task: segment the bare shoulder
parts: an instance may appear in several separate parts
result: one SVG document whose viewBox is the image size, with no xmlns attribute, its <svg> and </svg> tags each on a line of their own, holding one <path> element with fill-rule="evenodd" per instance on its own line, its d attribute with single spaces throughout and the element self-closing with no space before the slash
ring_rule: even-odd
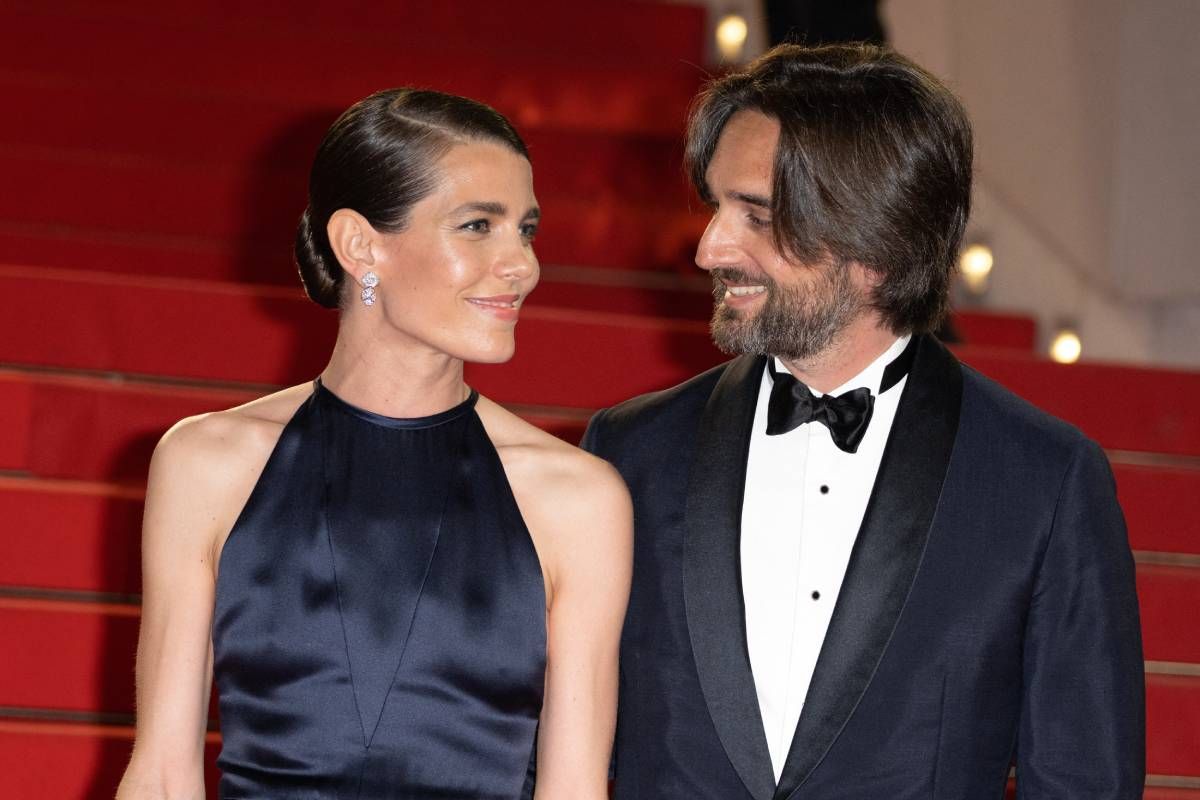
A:
<svg viewBox="0 0 1200 800">
<path fill-rule="evenodd" d="M 189 417 L 175 424 L 160 440 L 152 456 L 147 491 L 146 529 L 148 536 L 160 529 L 171 530 L 174 536 L 185 531 L 210 541 L 218 548 L 248 496 L 288 421 L 312 390 L 305 384 L 286 389 L 234 408 Z"/>
<path fill-rule="evenodd" d="M 265 461 L 287 422 L 312 389 L 306 384 L 289 388 L 230 409 L 206 413 L 183 419 L 166 432 L 155 449 L 154 462 L 167 462 L 171 465 L 203 473 L 211 471 L 222 472 L 242 462 Z"/>
<path fill-rule="evenodd" d="M 628 491 L 618 472 L 605 461 L 545 433 L 492 402 L 481 398 L 476 409 L 501 459 L 513 493 L 542 562 L 550 605 L 563 586 L 604 586 L 613 589 L 614 604 L 624 602 L 632 556 L 632 507 Z M 596 591 L 595 598 L 606 594 Z"/>
<path fill-rule="evenodd" d="M 623 481 L 615 469 L 605 461 L 539 429 L 491 401 L 481 397 L 477 407 L 481 419 L 502 461 L 514 492 L 536 494 L 550 504 L 568 501 L 590 506 L 611 503 L 622 505 L 628 503 L 628 494 Z"/>
</svg>

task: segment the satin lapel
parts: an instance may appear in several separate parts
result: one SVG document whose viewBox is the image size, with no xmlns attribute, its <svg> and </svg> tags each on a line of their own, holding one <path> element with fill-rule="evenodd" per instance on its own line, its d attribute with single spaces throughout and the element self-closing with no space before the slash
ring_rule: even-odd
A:
<svg viewBox="0 0 1200 800">
<path fill-rule="evenodd" d="M 962 393 L 961 367 L 955 358 L 933 337 L 921 338 L 890 434 L 870 500 L 851 557 L 775 797 L 788 799 L 804 782 L 833 745 L 869 685 L 897 623 L 922 559 L 957 431 Z"/>
<path fill-rule="evenodd" d="M 744 356 L 731 362 L 712 392 L 701 419 L 688 489 L 683 564 L 683 587 L 689 633 L 703 694 L 723 747 L 746 788 L 756 800 L 770 800 L 776 788 L 749 660 L 740 577 L 740 524 L 747 456 L 758 390 L 765 361 L 761 358 Z"/>
</svg>

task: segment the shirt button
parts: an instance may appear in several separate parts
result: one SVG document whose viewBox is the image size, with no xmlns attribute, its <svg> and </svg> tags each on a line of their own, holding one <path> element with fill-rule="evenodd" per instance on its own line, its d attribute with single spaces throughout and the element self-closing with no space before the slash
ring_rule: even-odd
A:
<svg viewBox="0 0 1200 800">
<path fill-rule="evenodd" d="M 819 490 L 821 494 L 828 494 L 830 490 L 829 486 L 827 485 L 821 485 Z"/>
<path fill-rule="evenodd" d="M 819 600 L 821 595 L 819 591 L 813 591 L 811 595 L 811 596 L 814 601 Z"/>
</svg>

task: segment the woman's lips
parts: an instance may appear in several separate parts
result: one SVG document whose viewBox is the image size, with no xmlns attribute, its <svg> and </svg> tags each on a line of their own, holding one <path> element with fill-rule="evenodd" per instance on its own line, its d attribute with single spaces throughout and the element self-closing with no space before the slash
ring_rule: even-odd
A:
<svg viewBox="0 0 1200 800">
<path fill-rule="evenodd" d="M 508 321 L 512 321 L 518 318 L 519 311 L 520 295 L 513 294 L 485 297 L 477 297 L 467 298 L 467 302 L 496 318 Z"/>
</svg>

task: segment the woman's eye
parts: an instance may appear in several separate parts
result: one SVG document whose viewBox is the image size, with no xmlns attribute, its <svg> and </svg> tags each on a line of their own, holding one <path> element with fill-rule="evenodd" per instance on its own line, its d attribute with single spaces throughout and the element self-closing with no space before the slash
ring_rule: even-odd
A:
<svg viewBox="0 0 1200 800">
<path fill-rule="evenodd" d="M 485 233 L 489 231 L 490 227 L 488 221 L 485 219 L 477 219 L 466 223 L 460 226 L 461 229 L 476 233 Z"/>
<path fill-rule="evenodd" d="M 536 236 L 538 229 L 538 224 L 529 223 L 521 225 L 520 230 L 521 236 L 527 241 L 532 242 Z"/>
<path fill-rule="evenodd" d="M 770 220 L 765 220 L 753 214 L 748 214 L 747 219 L 752 226 L 760 228 L 770 228 L 771 224 Z"/>
</svg>

